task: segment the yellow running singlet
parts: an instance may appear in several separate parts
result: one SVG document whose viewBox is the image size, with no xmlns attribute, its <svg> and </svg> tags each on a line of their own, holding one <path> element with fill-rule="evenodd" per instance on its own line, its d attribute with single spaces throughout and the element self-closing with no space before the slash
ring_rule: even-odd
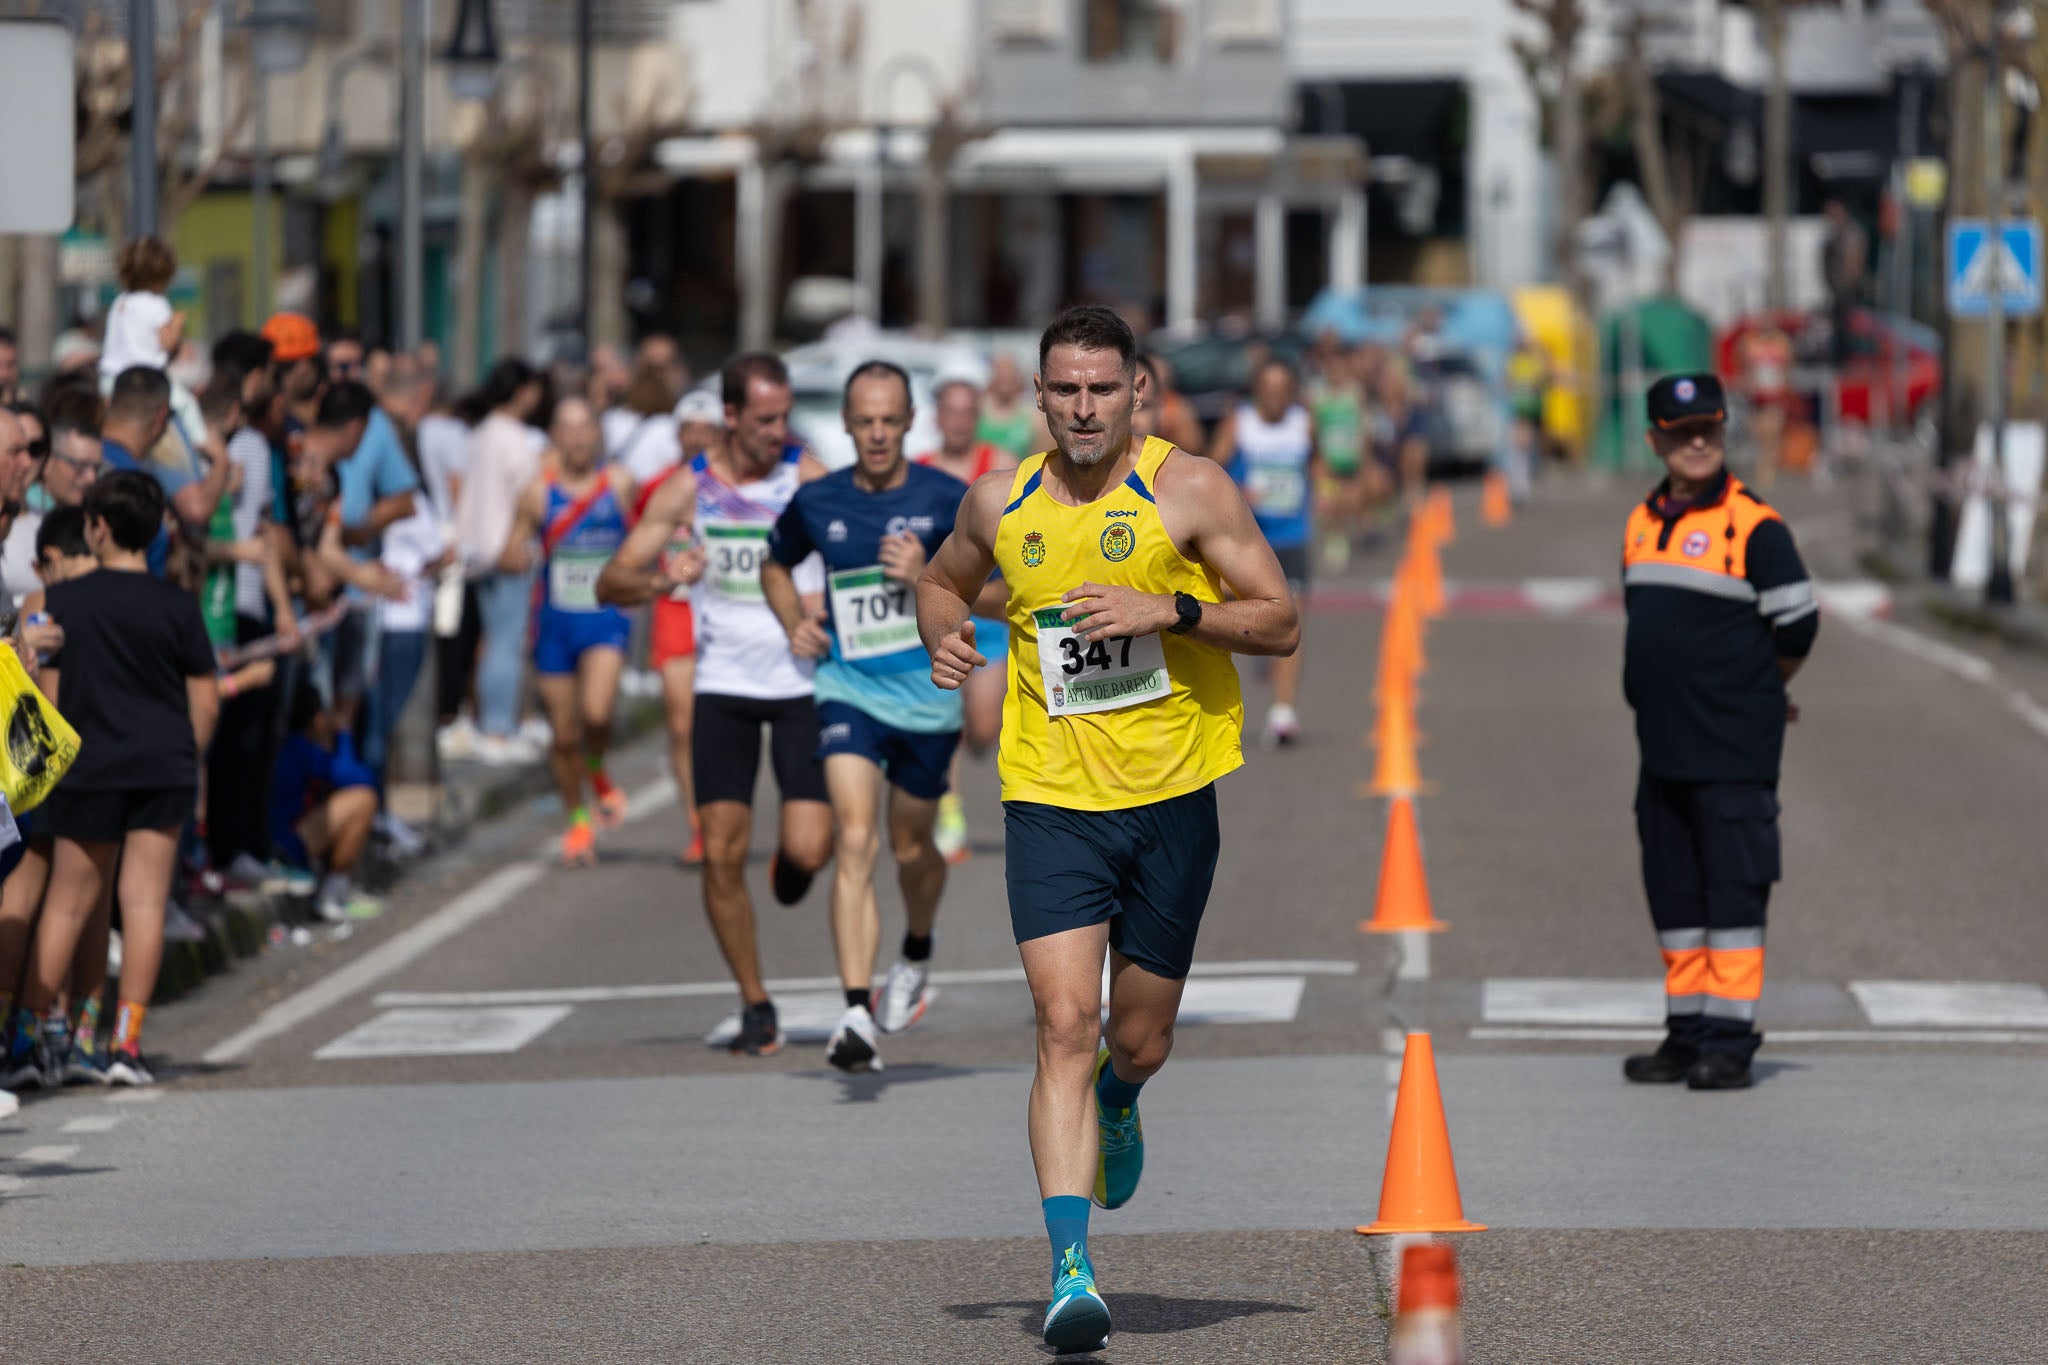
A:
<svg viewBox="0 0 2048 1365">
<path fill-rule="evenodd" d="M 1198 790 L 1241 765 L 1242 702 L 1234 663 L 1226 650 L 1165 632 L 1133 639 L 1084 642 L 1059 621 L 1063 594 L 1087 581 L 1153 593 L 1186 592 L 1208 604 L 1222 600 L 1219 579 L 1203 565 L 1183 557 L 1165 531 L 1151 489 L 1160 465 L 1176 451 L 1167 441 L 1148 437 L 1131 476 L 1092 503 L 1074 508 L 1055 501 L 1040 485 L 1045 454 L 1031 455 L 1018 467 L 995 540 L 995 561 L 1010 590 L 1008 686 L 998 755 L 1003 799 L 1081 810 L 1115 810 L 1160 802 Z"/>
</svg>

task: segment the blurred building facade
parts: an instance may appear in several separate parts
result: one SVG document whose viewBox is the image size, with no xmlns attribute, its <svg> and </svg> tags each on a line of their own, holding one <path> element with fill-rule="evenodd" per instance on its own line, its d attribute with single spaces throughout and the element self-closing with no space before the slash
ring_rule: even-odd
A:
<svg viewBox="0 0 2048 1365">
<path fill-rule="evenodd" d="M 800 336 L 848 314 L 886 326 L 1028 328 L 1067 300 L 1105 301 L 1167 328 L 1229 318 L 1278 327 L 1324 286 L 1397 281 L 1508 288 L 1554 275 L 1555 195 L 1540 103 L 1514 47 L 1533 25 L 1501 0 L 831 0 L 597 0 L 593 119 L 598 131 L 597 340 L 671 330 L 707 360 L 735 344 Z M 301 0 L 311 23 L 304 63 L 266 79 L 263 128 L 252 119 L 249 39 L 232 8 L 203 0 L 158 0 L 159 28 L 184 68 L 166 111 L 179 121 L 172 156 L 209 169 L 209 187 L 177 217 L 182 289 L 206 335 L 255 320 L 255 270 L 275 276 L 275 298 L 383 335 L 395 310 L 397 39 L 405 0 Z M 427 329 L 472 367 L 503 348 L 540 352 L 568 340 L 577 322 L 582 225 L 576 131 L 575 0 L 490 0 L 501 51 L 487 100 L 457 98 L 438 60 L 425 81 Z M 1941 44 L 1918 0 L 1852 0 L 1790 11 L 1798 209 L 1836 192 L 1872 202 L 1896 155 L 1899 72 L 1940 65 Z M 1699 198 L 1702 215 L 1756 215 L 1756 116 L 1767 68 L 1752 9 L 1726 0 L 1589 0 L 1579 68 L 1611 68 L 1624 24 L 1643 11 L 1668 115 L 1713 128 L 1722 148 Z M 58 4 L 106 46 L 123 42 L 126 0 Z M 253 172 L 260 159 L 273 178 L 266 263 L 255 261 Z M 433 51 L 482 0 L 434 0 L 427 12 Z M 1625 156 L 1594 164 L 1595 185 L 1634 174 Z M 120 209 L 86 198 L 85 211 L 117 235 Z M 78 249 L 80 290 L 107 252 Z"/>
</svg>

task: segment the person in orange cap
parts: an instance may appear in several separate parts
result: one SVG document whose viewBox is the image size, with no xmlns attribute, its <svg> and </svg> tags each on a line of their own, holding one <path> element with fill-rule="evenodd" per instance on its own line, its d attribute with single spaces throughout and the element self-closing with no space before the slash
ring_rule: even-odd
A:
<svg viewBox="0 0 2048 1365">
<path fill-rule="evenodd" d="M 1763 977 L 1765 915 L 1771 887 L 1781 877 L 1777 787 L 1786 723 L 1797 716 L 1785 689 L 1813 647 L 1819 621 L 1813 587 L 1785 521 L 1725 468 L 1725 396 L 1716 376 L 1701 374 L 1661 378 L 1648 391 L 1649 441 L 1668 476 L 1629 516 L 1623 546 L 1626 628 L 1624 690 L 1634 713 L 1641 760 L 1636 809 L 1645 888 L 1666 969 L 1667 1037 L 1657 1051 L 1625 1060 L 1626 1079 L 1640 1083 L 1686 1082 L 1694 1090 L 1735 1089 L 1751 1084 L 1751 1059 L 1763 1039 L 1755 1024 Z"/>
</svg>

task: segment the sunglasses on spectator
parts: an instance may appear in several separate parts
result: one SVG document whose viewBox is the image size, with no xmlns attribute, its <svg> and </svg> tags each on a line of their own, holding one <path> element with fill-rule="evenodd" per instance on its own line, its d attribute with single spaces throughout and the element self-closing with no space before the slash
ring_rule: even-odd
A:
<svg viewBox="0 0 2048 1365">
<path fill-rule="evenodd" d="M 29 441 L 27 448 L 32 457 L 39 459 L 51 454 L 51 446 L 48 438 L 44 437 Z"/>
</svg>

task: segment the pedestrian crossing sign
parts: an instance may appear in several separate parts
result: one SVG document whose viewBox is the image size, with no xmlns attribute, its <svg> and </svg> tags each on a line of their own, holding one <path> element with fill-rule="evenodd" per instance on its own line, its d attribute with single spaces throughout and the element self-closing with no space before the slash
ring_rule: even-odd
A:
<svg viewBox="0 0 2048 1365">
<path fill-rule="evenodd" d="M 2035 316 L 2042 311 L 2042 240 L 2039 222 L 2030 219 L 2001 221 L 1996 243 L 1984 219 L 1957 219 L 1949 223 L 1947 303 L 1951 317 L 1982 317 L 1990 312 L 1995 291 L 2007 316 Z"/>
</svg>

